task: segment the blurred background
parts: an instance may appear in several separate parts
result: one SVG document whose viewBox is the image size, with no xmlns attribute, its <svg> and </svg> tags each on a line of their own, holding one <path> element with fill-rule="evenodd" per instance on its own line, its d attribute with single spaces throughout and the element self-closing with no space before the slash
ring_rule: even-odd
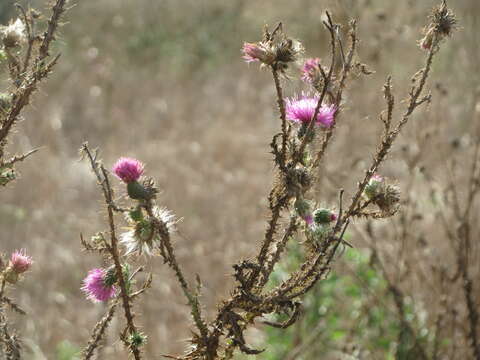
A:
<svg viewBox="0 0 480 360">
<path fill-rule="evenodd" d="M 1 252 L 26 247 L 36 262 L 14 297 L 30 316 L 13 318 L 23 338 L 27 359 L 76 359 L 75 353 L 87 343 L 90 331 L 107 308 L 87 301 L 79 289 L 88 269 L 102 264 L 102 258 L 82 252 L 79 234 L 89 237 L 106 228 L 104 207 L 98 188 L 86 162 L 79 160 L 78 150 L 84 141 L 99 149 L 108 169 L 121 156 L 133 156 L 145 162 L 147 175 L 154 177 L 162 191 L 158 201 L 183 219 L 174 240 L 179 258 L 191 281 L 198 273 L 204 283 L 203 301 L 209 320 L 215 315 L 215 304 L 232 290 L 232 263 L 253 255 L 266 227 L 266 200 L 273 173 L 269 142 L 279 126 L 271 74 L 241 60 L 242 42 L 260 40 L 264 24 L 283 22 L 287 34 L 303 42 L 308 57 L 328 57 L 328 35 L 321 24 L 326 8 L 345 29 L 349 19 L 357 18 L 360 42 L 357 57 L 376 72 L 369 76 L 355 75 L 349 84 L 336 138 L 326 155 L 314 199 L 329 206 L 336 206 L 338 189 L 345 188 L 347 199 L 368 166 L 382 129 L 379 114 L 385 106 L 381 87 L 389 73 L 393 76 L 398 116 L 408 92 L 411 76 L 424 65 L 424 53 L 417 45 L 428 14 L 437 1 L 315 0 L 181 0 L 105 0 L 76 2 L 66 15 L 55 50 L 63 54 L 56 70 L 39 90 L 12 140 L 11 153 L 42 147 L 40 151 L 18 167 L 22 177 L 0 193 Z M 436 211 L 440 208 L 449 213 L 448 204 L 438 200 L 453 178 L 460 187 L 466 181 L 480 110 L 479 53 L 480 3 L 475 0 L 451 1 L 450 5 L 457 14 L 461 27 L 445 44 L 435 60 L 429 86 L 434 100 L 415 114 L 397 143 L 381 173 L 395 180 L 404 192 L 404 210 L 394 219 L 369 224 L 358 220 L 347 234 L 354 247 L 337 261 L 330 278 L 320 284 L 306 300 L 307 312 L 303 321 L 287 332 L 271 331 L 260 326 L 250 332 L 255 346 L 271 348 L 259 359 L 421 359 L 409 350 L 418 343 L 439 352 L 439 359 L 468 359 L 472 356 L 465 336 L 466 310 L 458 282 L 452 282 L 446 291 L 436 274 L 440 265 L 453 269 L 455 260 Z M 188 309 L 171 272 L 158 257 L 146 260 L 147 270 L 154 273 L 152 289 L 135 304 L 137 321 L 150 338 L 145 350 L 147 359 L 160 358 L 160 354 L 179 354 L 186 348 L 190 325 Z M 121 344 L 116 339 L 124 320 L 118 316 L 110 330 L 108 342 L 98 359 L 127 359 Z M 406 340 L 404 318 L 400 319 L 388 283 L 393 280 L 403 292 L 411 332 Z M 299 69 L 291 69 L 285 92 L 288 97 L 308 88 L 299 81 Z M 15 13 L 12 0 L 0 1 L 0 23 L 5 24 Z M 298 261 L 295 248 L 275 274 L 278 278 Z M 477 248 L 472 244 L 471 274 L 480 275 Z M 44 0 L 20 1 L 45 11 Z M 451 329 L 440 335 L 435 331 L 439 314 L 443 314 L 442 329 Z M 459 166 L 451 173 L 446 170 L 448 161 Z M 383 266 L 371 266 L 374 252 Z M 480 299 L 480 288 L 474 287 L 474 294 Z M 125 191 L 118 183 L 117 196 Z M 450 306 L 441 305 L 445 295 Z"/>
</svg>

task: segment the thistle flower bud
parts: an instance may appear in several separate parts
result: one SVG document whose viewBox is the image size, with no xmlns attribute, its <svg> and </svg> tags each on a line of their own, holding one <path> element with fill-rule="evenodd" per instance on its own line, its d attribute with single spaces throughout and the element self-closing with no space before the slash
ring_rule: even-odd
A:
<svg viewBox="0 0 480 360">
<path fill-rule="evenodd" d="M 17 18 L 15 22 L 11 22 L 8 26 L 4 27 L 1 33 L 2 37 L 3 45 L 7 48 L 11 48 L 19 46 L 26 41 L 25 25 L 21 19 Z"/>
<path fill-rule="evenodd" d="M 31 266 L 33 262 L 31 257 L 26 254 L 26 249 L 21 249 L 20 251 L 16 251 L 11 255 L 10 264 L 13 270 L 14 271 L 18 274 L 24 273 L 24 272 L 28 271 Z"/>
<path fill-rule="evenodd" d="M 151 199 L 155 196 L 156 192 L 157 191 L 153 188 L 148 187 L 148 185 L 142 184 L 136 181 L 131 182 L 127 183 L 127 192 L 130 198 L 137 200 L 147 200 Z"/>
<path fill-rule="evenodd" d="M 365 198 L 375 204 L 386 214 L 391 214 L 395 212 L 400 201 L 400 190 L 398 186 L 392 184 L 388 184 L 382 176 L 375 174 L 370 180 L 365 189 L 363 194 Z"/>
<path fill-rule="evenodd" d="M 319 208 L 314 211 L 313 216 L 315 224 L 319 225 L 322 224 L 328 224 L 336 220 L 337 219 L 337 215 L 329 209 L 323 208 Z"/>
<path fill-rule="evenodd" d="M 130 345 L 135 348 L 138 348 L 146 344 L 147 340 L 147 336 L 144 334 L 140 332 L 134 332 L 129 336 L 129 340 L 128 340 Z"/>
<path fill-rule="evenodd" d="M 311 208 L 310 203 L 302 198 L 301 199 L 300 197 L 296 199 L 294 206 L 296 211 L 299 216 L 304 217 L 310 214 L 311 214 Z"/>
<path fill-rule="evenodd" d="M 384 178 L 378 174 L 374 174 L 370 179 L 364 190 L 364 194 L 367 199 L 372 199 L 379 195 L 382 192 L 384 184 Z"/>
<path fill-rule="evenodd" d="M 310 203 L 302 198 L 297 198 L 294 205 L 296 213 L 303 219 L 308 226 L 312 225 L 313 223 L 313 216 L 311 212 L 311 208 Z"/>
<path fill-rule="evenodd" d="M 6 281 L 12 284 L 18 283 L 19 276 L 29 270 L 33 262 L 31 257 L 27 255 L 25 249 L 21 249 L 20 251 L 16 251 L 12 254 L 8 265 L 5 271 L 4 276 Z"/>
<path fill-rule="evenodd" d="M 297 166 L 288 170 L 287 175 L 285 179 L 285 186 L 288 191 L 293 194 L 299 191 L 305 191 L 309 189 L 312 184 L 312 180 L 310 172 L 303 166 Z"/>
</svg>

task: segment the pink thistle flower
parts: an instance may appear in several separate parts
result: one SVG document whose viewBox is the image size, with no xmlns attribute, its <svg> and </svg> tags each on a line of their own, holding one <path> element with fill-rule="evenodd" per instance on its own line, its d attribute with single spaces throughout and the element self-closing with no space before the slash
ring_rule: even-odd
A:
<svg viewBox="0 0 480 360">
<path fill-rule="evenodd" d="M 144 169 L 144 165 L 139 161 L 135 159 L 126 157 L 121 157 L 115 164 L 112 170 L 117 177 L 124 182 L 128 184 L 129 183 L 137 181 L 143 173 Z"/>
<path fill-rule="evenodd" d="M 286 98 L 286 113 L 287 117 L 290 121 L 308 125 L 313 117 L 319 98 L 316 96 L 310 97 L 303 95 L 299 98 Z M 334 116 L 337 108 L 333 105 L 322 105 L 319 110 L 315 124 L 316 126 L 330 127 L 334 120 Z"/>
<path fill-rule="evenodd" d="M 318 58 L 310 58 L 305 61 L 303 66 L 302 69 L 302 77 L 301 77 L 303 81 L 309 84 L 314 84 L 319 81 L 320 72 L 319 68 L 320 64 L 320 59 Z"/>
<path fill-rule="evenodd" d="M 10 265 L 12 269 L 16 274 L 20 274 L 25 272 L 29 269 L 33 262 L 31 257 L 26 255 L 26 250 L 24 249 L 19 250 L 21 251 L 16 250 L 11 256 L 10 261 Z"/>
<path fill-rule="evenodd" d="M 107 301 L 112 298 L 116 295 L 116 287 L 112 284 L 107 284 L 107 271 L 101 268 L 97 268 L 89 271 L 87 277 L 83 281 L 83 285 L 80 289 L 87 295 L 87 299 L 88 299 L 94 302 L 103 302 Z"/>
</svg>

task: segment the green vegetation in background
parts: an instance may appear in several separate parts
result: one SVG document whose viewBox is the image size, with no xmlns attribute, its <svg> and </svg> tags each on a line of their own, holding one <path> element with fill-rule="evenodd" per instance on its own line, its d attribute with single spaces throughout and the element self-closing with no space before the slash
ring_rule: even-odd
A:
<svg viewBox="0 0 480 360">
<path fill-rule="evenodd" d="M 59 360 L 79 360 L 80 349 L 76 346 L 68 341 L 65 340 L 58 344 L 56 350 L 56 359 Z"/>
<path fill-rule="evenodd" d="M 343 257 L 345 268 L 350 269 L 347 275 L 340 275 L 334 272 L 326 279 L 321 281 L 304 299 L 303 303 L 305 310 L 302 319 L 287 330 L 265 327 L 266 337 L 264 347 L 270 349 L 258 357 L 264 360 L 288 359 L 311 360 L 336 356 L 342 352 L 352 355 L 361 350 L 364 356 L 369 353 L 384 359 L 414 360 L 418 358 L 414 344 L 426 345 L 432 341 L 432 333 L 417 319 L 412 304 L 406 305 L 406 317 L 411 328 L 415 329 L 416 336 L 402 326 L 397 315 L 391 296 L 387 289 L 387 283 L 384 278 L 370 263 L 370 257 L 367 253 L 354 249 L 347 249 Z M 300 264 L 301 255 L 298 246 L 293 246 L 289 253 L 292 254 L 282 268 L 276 270 L 272 278 L 272 286 L 278 284 L 286 274 Z M 278 318 L 279 322 L 286 318 Z"/>
</svg>

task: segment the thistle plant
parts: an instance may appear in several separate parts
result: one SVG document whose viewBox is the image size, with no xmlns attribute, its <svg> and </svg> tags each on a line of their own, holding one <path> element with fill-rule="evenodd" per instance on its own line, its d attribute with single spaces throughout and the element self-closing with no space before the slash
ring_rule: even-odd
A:
<svg viewBox="0 0 480 360">
<path fill-rule="evenodd" d="M 344 44 L 344 33 L 327 11 L 324 25 L 330 37 L 330 53 L 321 58 L 329 58 L 327 66 L 318 58 L 307 59 L 299 75 L 306 84 L 307 90 L 300 96 L 285 97 L 283 82 L 299 74 L 296 63 L 301 62 L 305 49 L 297 40 L 290 38 L 280 22 L 272 31 L 266 26 L 261 41 L 243 44 L 243 58 L 247 63 L 260 64 L 261 69 L 271 72 L 276 95 L 279 118 L 279 133 L 274 135 L 270 144 L 275 168 L 275 177 L 268 198 L 269 216 L 265 233 L 253 258 L 242 260 L 233 266 L 236 286 L 231 292 L 231 297 L 220 302 L 214 317 L 209 322 L 202 313 L 199 299 L 202 281 L 197 275 L 197 285 L 189 284 L 177 259 L 171 239 L 175 221 L 170 211 L 161 209 L 156 202 L 157 188 L 152 178 L 141 179 L 146 170 L 139 160 L 123 158 L 114 166 L 113 173 L 125 184 L 130 203 L 127 207 L 120 206 L 114 195 L 109 173 L 98 159 L 97 152 L 92 150 L 85 144 L 82 149 L 88 160 L 101 188 L 107 208 L 109 231 L 99 233 L 90 241 L 82 240 L 86 249 L 102 253 L 110 260 L 114 275 L 110 281 L 107 270 L 95 270 L 95 279 L 86 280 L 84 286 L 89 297 L 97 292 L 102 299 L 111 299 L 110 309 L 94 328 L 91 341 L 83 354 L 89 359 L 98 346 L 119 301 L 122 305 L 127 325 L 120 337 L 135 359 L 142 358 L 141 347 L 148 338 L 134 321 L 133 299 L 150 285 L 146 283 L 137 290 L 130 287 L 130 277 L 125 275 L 123 269 L 128 268 L 128 256 L 146 254 L 159 255 L 172 270 L 189 304 L 194 326 L 190 349 L 182 356 L 163 355 L 175 359 L 231 359 L 236 351 L 251 355 L 260 354 L 264 349 L 256 349 L 247 344 L 245 331 L 258 322 L 277 328 L 287 328 L 299 319 L 302 311 L 301 297 L 328 275 L 341 247 L 352 246 L 343 238 L 352 220 L 374 220 L 393 216 L 398 209 L 401 194 L 398 185 L 378 174 L 395 141 L 416 110 L 432 98 L 425 89 L 434 59 L 445 37 L 451 33 L 455 24 L 454 16 L 444 1 L 433 13 L 428 29 L 430 46 L 423 46 L 426 50 L 424 67 L 414 75 L 403 113 L 394 113 L 395 101 L 391 77 L 387 78 L 383 91 L 387 109 L 379 115 L 384 128 L 371 163 L 347 202 L 344 190 L 338 188 L 338 204 L 324 204 L 316 198 L 312 188 L 321 176 L 320 167 L 339 126 L 347 117 L 343 96 L 357 63 L 357 23 L 350 21 L 348 33 L 349 45 Z M 285 256 L 288 242 L 298 242 L 301 255 L 301 264 L 281 282 L 272 288 L 267 285 L 276 265 Z M 117 235 L 116 214 L 126 216 L 131 228 L 125 235 Z M 285 322 L 268 321 L 263 317 L 271 314 L 289 314 Z M 124 243 L 125 249 L 120 248 L 118 243 Z M 361 74 L 371 73 L 365 70 Z"/>
<path fill-rule="evenodd" d="M 19 17 L 4 26 L 0 26 L 0 66 L 8 72 L 8 86 L 1 88 L 0 97 L 0 191 L 18 177 L 16 165 L 37 151 L 37 148 L 20 155 L 9 156 L 7 146 L 17 123 L 22 119 L 22 113 L 24 109 L 30 102 L 40 83 L 47 78 L 54 68 L 59 58 L 59 54 L 52 56 L 50 52 L 50 47 L 54 40 L 63 14 L 66 6 L 66 0 L 56 0 L 51 9 L 51 14 L 45 27 L 37 29 L 40 16 L 39 12 L 32 8 L 25 8 L 17 4 Z M 12 254 L 8 263 L 0 255 L 0 355 L 4 355 L 6 359 L 21 359 L 21 344 L 19 336 L 10 329 L 7 314 L 9 308 L 23 315 L 26 313 L 7 294 L 12 288 L 16 287 L 23 274 L 29 269 L 32 263 L 32 259 L 24 249 Z"/>
</svg>

